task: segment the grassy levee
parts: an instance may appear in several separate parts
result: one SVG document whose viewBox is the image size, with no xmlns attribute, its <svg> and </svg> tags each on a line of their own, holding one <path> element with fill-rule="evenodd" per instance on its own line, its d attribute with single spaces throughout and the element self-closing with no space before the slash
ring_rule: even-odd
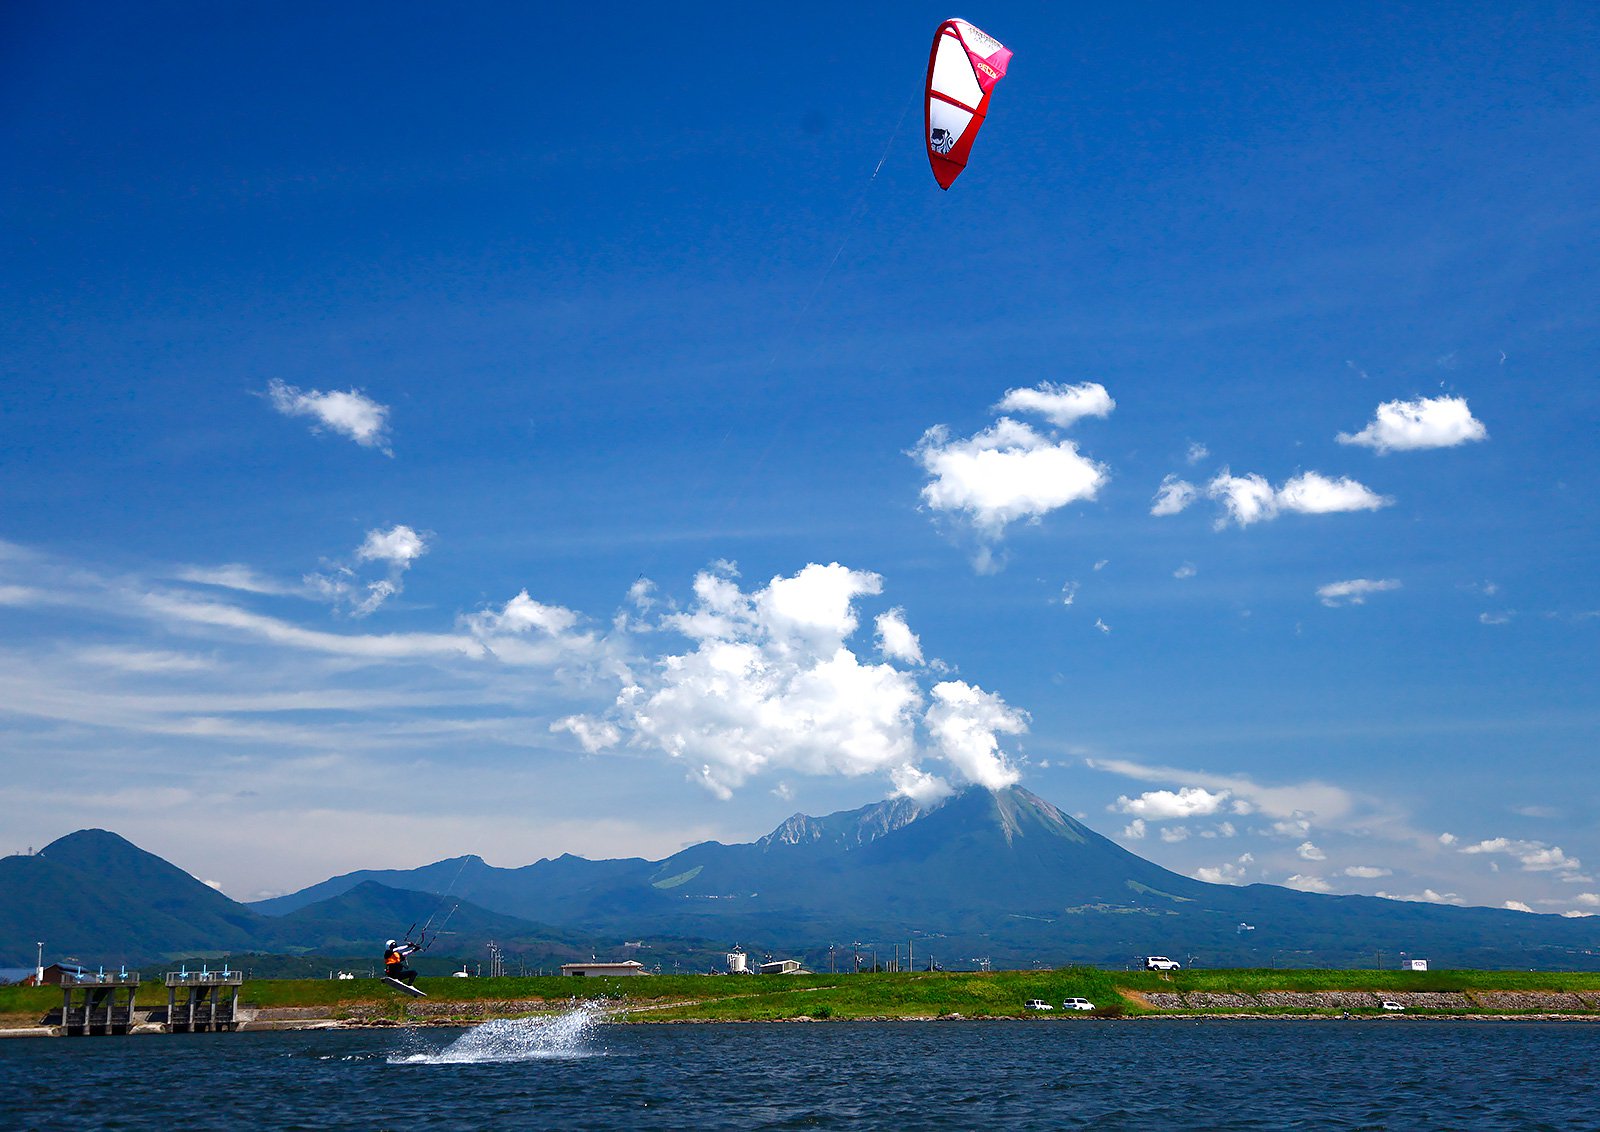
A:
<svg viewBox="0 0 1600 1132">
<path fill-rule="evenodd" d="M 1257 996 L 1268 993 L 1360 992 L 1374 995 L 1463 994 L 1463 1005 L 1418 1012 L 1458 1014 L 1535 1013 L 1542 1007 L 1481 1003 L 1476 995 L 1584 995 L 1583 1013 L 1600 1013 L 1600 972 L 1547 972 L 1448 970 L 1420 972 L 1358 970 L 1226 969 L 1154 973 L 1072 967 L 1026 971 L 738 976 L 667 975 L 639 978 L 577 979 L 548 976 L 487 979 L 419 978 L 418 984 L 430 998 L 414 1001 L 377 980 L 253 980 L 244 986 L 240 1004 L 247 1008 L 323 1008 L 318 1018 L 418 1020 L 425 1009 L 461 1004 L 480 1017 L 563 1009 L 574 999 L 602 1001 L 617 1021 L 778 1021 L 787 1019 L 1012 1018 L 1027 1016 L 1026 1001 L 1039 998 L 1053 1005 L 1052 1018 L 1094 1016 L 1060 1009 L 1064 997 L 1085 997 L 1097 1005 L 1096 1015 L 1269 1013 L 1316 1014 L 1350 1009 L 1342 1006 L 1193 1005 L 1155 1009 L 1145 997 L 1154 994 Z M 58 988 L 0 987 L 0 1027 L 33 1027 L 62 1001 Z M 140 1007 L 165 1005 L 165 987 L 155 982 L 140 988 Z"/>
</svg>

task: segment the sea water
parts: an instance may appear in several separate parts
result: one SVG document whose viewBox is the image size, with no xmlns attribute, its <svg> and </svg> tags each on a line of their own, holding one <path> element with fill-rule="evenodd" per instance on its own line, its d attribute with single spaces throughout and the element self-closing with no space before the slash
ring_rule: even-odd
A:
<svg viewBox="0 0 1600 1132">
<path fill-rule="evenodd" d="M 1474 1129 L 1600 1129 L 1600 1023 L 1369 1019 L 1342 1021 L 1041 1019 L 1004 1022 L 604 1025 L 597 1010 L 582 1009 L 554 1018 L 497 1022 L 471 1029 L 321 1031 L 0 1041 L 0 1126 L 8 1128 L 221 1128 L 248 1125 L 284 1129 L 481 1128 L 490 1129 L 1058 1129 Z"/>
</svg>

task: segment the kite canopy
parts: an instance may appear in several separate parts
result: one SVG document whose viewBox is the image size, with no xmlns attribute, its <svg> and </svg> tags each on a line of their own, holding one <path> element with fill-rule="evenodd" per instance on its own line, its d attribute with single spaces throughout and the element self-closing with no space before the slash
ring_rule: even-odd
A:
<svg viewBox="0 0 1600 1132">
<path fill-rule="evenodd" d="M 928 68 L 925 122 L 925 137 L 932 171 L 941 188 L 948 189 L 967 164 L 970 149 L 986 115 L 991 89 L 1003 78 L 1013 53 L 987 34 L 962 19 L 949 19 L 940 26 L 933 42 Z"/>
</svg>

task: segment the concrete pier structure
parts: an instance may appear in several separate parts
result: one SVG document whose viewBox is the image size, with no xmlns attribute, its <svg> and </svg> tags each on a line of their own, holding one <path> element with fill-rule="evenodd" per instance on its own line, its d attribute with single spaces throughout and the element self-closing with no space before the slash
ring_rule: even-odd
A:
<svg viewBox="0 0 1600 1132">
<path fill-rule="evenodd" d="M 186 1033 L 232 1031 L 238 1027 L 238 999 L 243 980 L 243 974 L 225 970 L 219 973 L 205 970 L 194 972 L 168 972 L 165 976 L 168 998 L 167 1030 L 171 1033 Z"/>
<path fill-rule="evenodd" d="M 62 1032 L 63 1036 L 120 1035 L 130 1033 L 134 1022 L 135 999 L 140 979 L 139 973 L 102 974 L 67 974 L 62 976 L 61 986 L 63 991 Z"/>
</svg>

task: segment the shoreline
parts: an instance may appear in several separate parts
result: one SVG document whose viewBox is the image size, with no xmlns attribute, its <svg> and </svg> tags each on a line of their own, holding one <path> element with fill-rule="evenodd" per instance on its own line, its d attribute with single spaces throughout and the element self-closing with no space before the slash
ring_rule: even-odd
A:
<svg viewBox="0 0 1600 1132">
<path fill-rule="evenodd" d="M 1600 1015 L 1589 1013 L 1462 1013 L 1360 1014 L 1235 1012 L 1178 1013 L 1165 1012 L 1088 1017 L 921 1015 L 818 1018 L 803 1016 L 769 1019 L 684 1018 L 680 1019 L 600 1018 L 600 1025 L 637 1026 L 688 1026 L 830 1024 L 835 1025 L 905 1023 L 978 1023 L 1050 1025 L 1104 1023 L 1276 1021 L 1310 1023 L 1368 1022 L 1398 1024 L 1439 1022 L 1600 1023 Z M 438 1029 L 472 1029 L 490 1022 L 554 1016 L 558 1011 L 482 1018 L 337 1019 L 333 1018 L 254 1018 L 241 1021 L 234 1033 Z M 0 1039 L 64 1038 L 61 1026 L 0 1027 Z M 163 1023 L 140 1023 L 122 1037 L 142 1037 L 168 1034 Z"/>
</svg>

